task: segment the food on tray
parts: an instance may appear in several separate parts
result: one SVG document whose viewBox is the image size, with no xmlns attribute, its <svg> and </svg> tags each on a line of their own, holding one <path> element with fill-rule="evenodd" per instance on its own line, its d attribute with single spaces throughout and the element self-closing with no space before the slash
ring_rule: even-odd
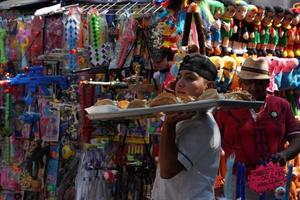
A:
<svg viewBox="0 0 300 200">
<path fill-rule="evenodd" d="M 160 94 L 148 103 L 148 106 L 151 107 L 159 106 L 163 105 L 176 104 L 178 101 L 176 97 L 176 96 L 171 93 L 165 92 Z"/>
<path fill-rule="evenodd" d="M 110 99 L 98 99 L 96 103 L 94 104 L 95 106 L 106 105 L 115 105 L 115 103 Z"/>
<path fill-rule="evenodd" d="M 186 103 L 191 102 L 195 100 L 195 98 L 191 96 L 177 96 L 177 100 L 178 98 L 179 102 Z"/>
<path fill-rule="evenodd" d="M 219 95 L 216 89 L 207 89 L 207 91 L 206 89 L 198 99 L 199 100 L 205 100 L 212 99 L 216 100 L 220 99 Z"/>
<path fill-rule="evenodd" d="M 129 103 L 127 107 L 128 108 L 142 108 L 146 107 L 146 101 L 139 99 L 135 99 Z"/>
<path fill-rule="evenodd" d="M 225 93 L 224 95 L 225 99 L 240 100 L 252 101 L 254 100 L 252 96 L 249 92 L 242 90 L 237 90 L 233 91 L 229 93 Z"/>
<path fill-rule="evenodd" d="M 130 102 L 126 100 L 122 100 L 118 102 L 118 107 L 122 109 L 126 109 L 128 107 L 129 103 Z"/>
</svg>

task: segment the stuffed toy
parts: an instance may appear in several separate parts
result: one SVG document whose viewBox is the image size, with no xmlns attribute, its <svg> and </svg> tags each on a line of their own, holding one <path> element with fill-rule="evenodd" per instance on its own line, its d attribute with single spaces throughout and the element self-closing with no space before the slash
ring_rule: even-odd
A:
<svg viewBox="0 0 300 200">
<path fill-rule="evenodd" d="M 221 41 L 221 18 L 224 13 L 224 4 L 218 1 L 213 0 L 209 0 L 208 3 L 210 11 L 214 18 L 214 22 L 211 24 L 210 31 L 210 37 L 208 43 L 211 44 L 212 48 L 210 54 L 211 55 L 220 55 L 221 53 L 220 45 Z"/>
<path fill-rule="evenodd" d="M 219 56 L 221 53 L 220 45 L 221 41 L 221 18 L 224 13 L 224 4 L 218 1 L 211 0 L 213 1 L 209 1 L 209 7 L 212 14 L 215 20 L 211 26 L 210 30 L 211 32 L 211 36 L 212 50 L 211 54 L 214 55 Z"/>
<path fill-rule="evenodd" d="M 297 28 L 296 34 L 296 38 L 295 42 L 294 51 L 295 57 L 299 58 L 300 56 L 300 23 L 298 23 Z M 299 10 L 296 12 L 300 12 L 300 3 L 297 3 L 293 5 L 293 8 Z"/>
<path fill-rule="evenodd" d="M 280 87 L 281 91 L 283 89 L 291 89 L 292 84 L 293 80 L 293 71 L 298 65 L 299 64 L 298 59 L 294 58 L 287 59 L 287 58 L 285 59 L 281 59 L 281 63 L 280 61 L 281 67 L 281 71 L 282 75 Z"/>
<path fill-rule="evenodd" d="M 234 74 L 235 74 L 237 65 L 236 64 L 236 60 L 232 57 L 228 56 L 224 56 L 223 59 L 224 64 L 223 69 L 223 77 L 224 77 L 222 82 L 220 82 L 220 91 L 223 92 L 227 92 L 232 81 Z"/>
<path fill-rule="evenodd" d="M 275 14 L 272 25 L 270 28 L 270 38 L 268 48 L 268 53 L 273 55 L 276 56 L 280 56 L 280 54 L 276 53 L 276 47 L 278 43 L 279 39 L 279 28 L 281 27 L 281 23 L 284 17 L 284 9 L 280 8 L 282 7 L 275 6 L 274 8 Z"/>
<path fill-rule="evenodd" d="M 258 55 L 261 56 L 267 56 L 267 47 L 269 43 L 270 33 L 270 28 L 272 25 L 273 19 L 275 12 L 274 14 L 274 9 L 270 7 L 266 7 L 265 10 L 265 16 L 262 21 L 261 26 L 261 31 L 260 38 L 261 36 L 260 43 L 260 48 L 258 52 Z"/>
<path fill-rule="evenodd" d="M 209 58 L 214 64 L 217 68 L 218 71 L 216 81 L 215 80 L 216 86 L 218 91 L 220 91 L 220 83 L 224 81 L 223 76 L 223 71 L 224 61 L 222 57 L 216 56 L 210 56 Z"/>
<path fill-rule="evenodd" d="M 289 10 L 285 10 L 285 14 L 284 18 L 282 22 L 282 27 L 280 31 L 279 32 L 279 36 L 280 36 L 278 44 L 279 47 L 278 48 L 280 52 L 281 52 L 283 57 L 287 57 L 287 51 L 283 51 L 286 49 L 288 40 L 288 30 L 291 29 L 291 25 L 290 27 L 291 22 L 294 17 L 294 14 Z"/>
<path fill-rule="evenodd" d="M 168 8 L 174 8 L 176 13 L 177 12 L 182 8 L 186 9 L 186 13 L 183 33 L 182 40 L 182 46 L 188 46 L 189 42 L 190 31 L 191 31 L 192 20 L 194 17 L 194 21 L 196 28 L 197 33 L 199 50 L 200 54 L 205 54 L 206 48 L 205 50 L 206 45 L 205 40 L 206 42 L 205 35 L 206 37 L 209 33 L 204 31 L 209 29 L 210 26 L 214 20 L 212 15 L 209 11 L 207 0 L 194 0 L 196 1 L 190 0 L 184 0 L 179 1 L 171 0 L 169 1 L 168 2 Z"/>
<path fill-rule="evenodd" d="M 251 44 L 251 48 L 253 49 L 253 52 L 256 56 L 257 54 L 257 49 L 260 49 L 260 39 L 261 23 L 265 15 L 265 8 L 262 6 L 256 6 L 258 9 L 258 11 L 254 20 L 255 37 L 254 42 L 255 43 Z"/>
<path fill-rule="evenodd" d="M 294 89 L 299 90 L 300 88 L 300 65 L 299 65 L 295 67 L 292 73 L 292 83 L 291 87 Z"/>
<path fill-rule="evenodd" d="M 256 40 L 255 29 L 255 25 L 254 20 L 258 12 L 258 8 L 256 6 L 252 5 L 249 4 L 247 7 L 247 13 L 244 21 L 244 25 L 247 29 L 249 36 L 248 40 L 247 51 L 248 55 L 253 55 L 255 54 L 254 49 L 254 44 Z M 242 49 L 245 49 L 244 45 Z"/>
<path fill-rule="evenodd" d="M 278 63 L 276 64 L 278 65 L 274 65 L 273 72 L 274 79 L 274 83 L 276 86 L 276 87 L 278 91 L 281 86 L 282 72 L 281 73 L 282 67 L 282 63 L 281 65 L 282 58 L 280 58 Z"/>
<path fill-rule="evenodd" d="M 236 12 L 234 17 L 234 21 L 233 34 L 231 38 L 232 44 L 232 52 L 238 55 L 241 55 L 246 52 L 246 49 L 243 49 L 243 47 L 246 48 L 246 44 L 249 37 L 249 34 L 247 28 L 244 24 L 244 20 L 246 16 L 247 12 L 247 8 L 248 4 L 246 2 L 242 1 L 237 1 L 236 4 Z"/>
<path fill-rule="evenodd" d="M 291 27 L 288 31 L 287 36 L 288 34 L 288 41 L 286 49 L 284 51 L 284 55 L 287 55 L 287 57 L 292 58 L 296 57 L 295 56 L 294 51 L 294 44 L 296 40 L 298 40 L 299 35 L 297 29 L 297 25 L 299 24 L 300 20 L 300 10 L 298 9 L 291 9 L 291 10 L 294 14 L 294 16 L 291 22 Z"/>
<path fill-rule="evenodd" d="M 276 57 L 261 57 L 257 58 L 260 60 L 264 60 L 267 64 L 268 63 L 269 70 L 270 80 L 269 84 L 267 88 L 267 92 L 271 93 L 272 94 L 276 91 L 278 91 L 277 85 L 275 84 L 274 75 L 275 77 L 274 73 L 273 75 L 275 66 L 279 66 L 280 62 L 280 59 Z M 280 73 L 281 69 L 282 68 L 280 68 L 277 73 Z"/>
<path fill-rule="evenodd" d="M 228 54 L 231 50 L 231 45 L 230 47 L 229 39 L 231 38 L 233 29 L 233 18 L 236 12 L 236 10 L 234 2 L 231 0 L 226 0 L 222 3 L 224 3 L 225 9 L 224 13 L 222 17 L 222 25 L 221 29 L 222 43 L 222 54 L 224 55 L 228 55 Z"/>
<path fill-rule="evenodd" d="M 229 89 L 232 91 L 238 90 L 240 88 L 239 85 L 239 79 L 237 73 L 237 71 L 239 71 L 241 66 L 244 62 L 245 61 L 245 57 L 240 56 L 236 56 L 234 53 L 233 55 L 230 56 L 233 57 L 235 59 L 236 63 L 236 69 L 233 75 L 233 76 Z"/>
</svg>

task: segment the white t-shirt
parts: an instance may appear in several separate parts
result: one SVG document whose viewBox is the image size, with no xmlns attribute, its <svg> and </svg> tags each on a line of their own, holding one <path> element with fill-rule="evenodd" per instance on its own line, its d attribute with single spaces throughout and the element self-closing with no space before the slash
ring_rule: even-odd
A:
<svg viewBox="0 0 300 200">
<path fill-rule="evenodd" d="M 178 123 L 176 127 L 176 142 L 179 153 L 178 154 L 178 161 L 186 168 L 183 170 L 174 177 L 170 179 L 164 179 L 160 177 L 159 170 L 159 166 L 158 168 L 152 192 L 152 200 L 214 200 L 214 185 L 218 170 L 220 154 L 220 145 L 221 141 L 219 129 L 211 113 L 208 112 L 195 115 L 192 119 L 186 120 Z"/>
</svg>

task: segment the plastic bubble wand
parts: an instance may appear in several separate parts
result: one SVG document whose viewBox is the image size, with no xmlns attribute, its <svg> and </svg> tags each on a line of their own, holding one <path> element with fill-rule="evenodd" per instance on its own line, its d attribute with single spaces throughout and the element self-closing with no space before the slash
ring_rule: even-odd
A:
<svg viewBox="0 0 300 200">
<path fill-rule="evenodd" d="M 11 122 L 10 124 L 11 118 L 11 112 L 12 102 L 11 98 L 12 98 L 10 93 L 6 93 L 5 96 L 5 111 L 4 128 L 3 130 L 4 134 L 3 133 L 4 140 L 5 152 L 4 156 L 5 156 L 4 161 L 7 165 L 10 161 L 10 142 L 11 126 Z"/>
<path fill-rule="evenodd" d="M 0 28 L 0 64 L 2 64 L 6 63 L 5 48 L 6 31 L 6 30 L 2 28 Z"/>
</svg>

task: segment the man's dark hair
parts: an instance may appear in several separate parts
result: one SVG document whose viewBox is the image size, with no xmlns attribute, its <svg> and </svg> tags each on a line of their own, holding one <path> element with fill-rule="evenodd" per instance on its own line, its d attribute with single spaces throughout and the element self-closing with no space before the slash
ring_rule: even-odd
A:
<svg viewBox="0 0 300 200">
<path fill-rule="evenodd" d="M 265 7 L 265 11 L 266 13 L 273 12 L 274 13 L 275 12 L 273 8 L 271 7 L 267 7 L 269 6 Z"/>
<path fill-rule="evenodd" d="M 232 0 L 222 0 L 221 2 L 223 3 L 225 7 L 231 6 L 235 6 L 235 2 Z"/>
<path fill-rule="evenodd" d="M 295 16 L 295 15 L 291 10 L 287 9 L 285 9 L 285 15 L 290 15 Z"/>
<path fill-rule="evenodd" d="M 217 76 L 217 69 L 216 67 L 207 56 L 202 55 L 198 53 L 191 53 L 184 57 L 182 62 L 180 65 L 179 71 L 184 70 L 186 70 L 191 71 L 196 73 L 200 76 L 204 78 L 209 81 L 215 81 L 215 80 Z"/>
<path fill-rule="evenodd" d="M 273 8 L 276 14 L 280 13 L 284 13 L 285 12 L 284 9 L 278 6 L 274 6 Z"/>
</svg>

